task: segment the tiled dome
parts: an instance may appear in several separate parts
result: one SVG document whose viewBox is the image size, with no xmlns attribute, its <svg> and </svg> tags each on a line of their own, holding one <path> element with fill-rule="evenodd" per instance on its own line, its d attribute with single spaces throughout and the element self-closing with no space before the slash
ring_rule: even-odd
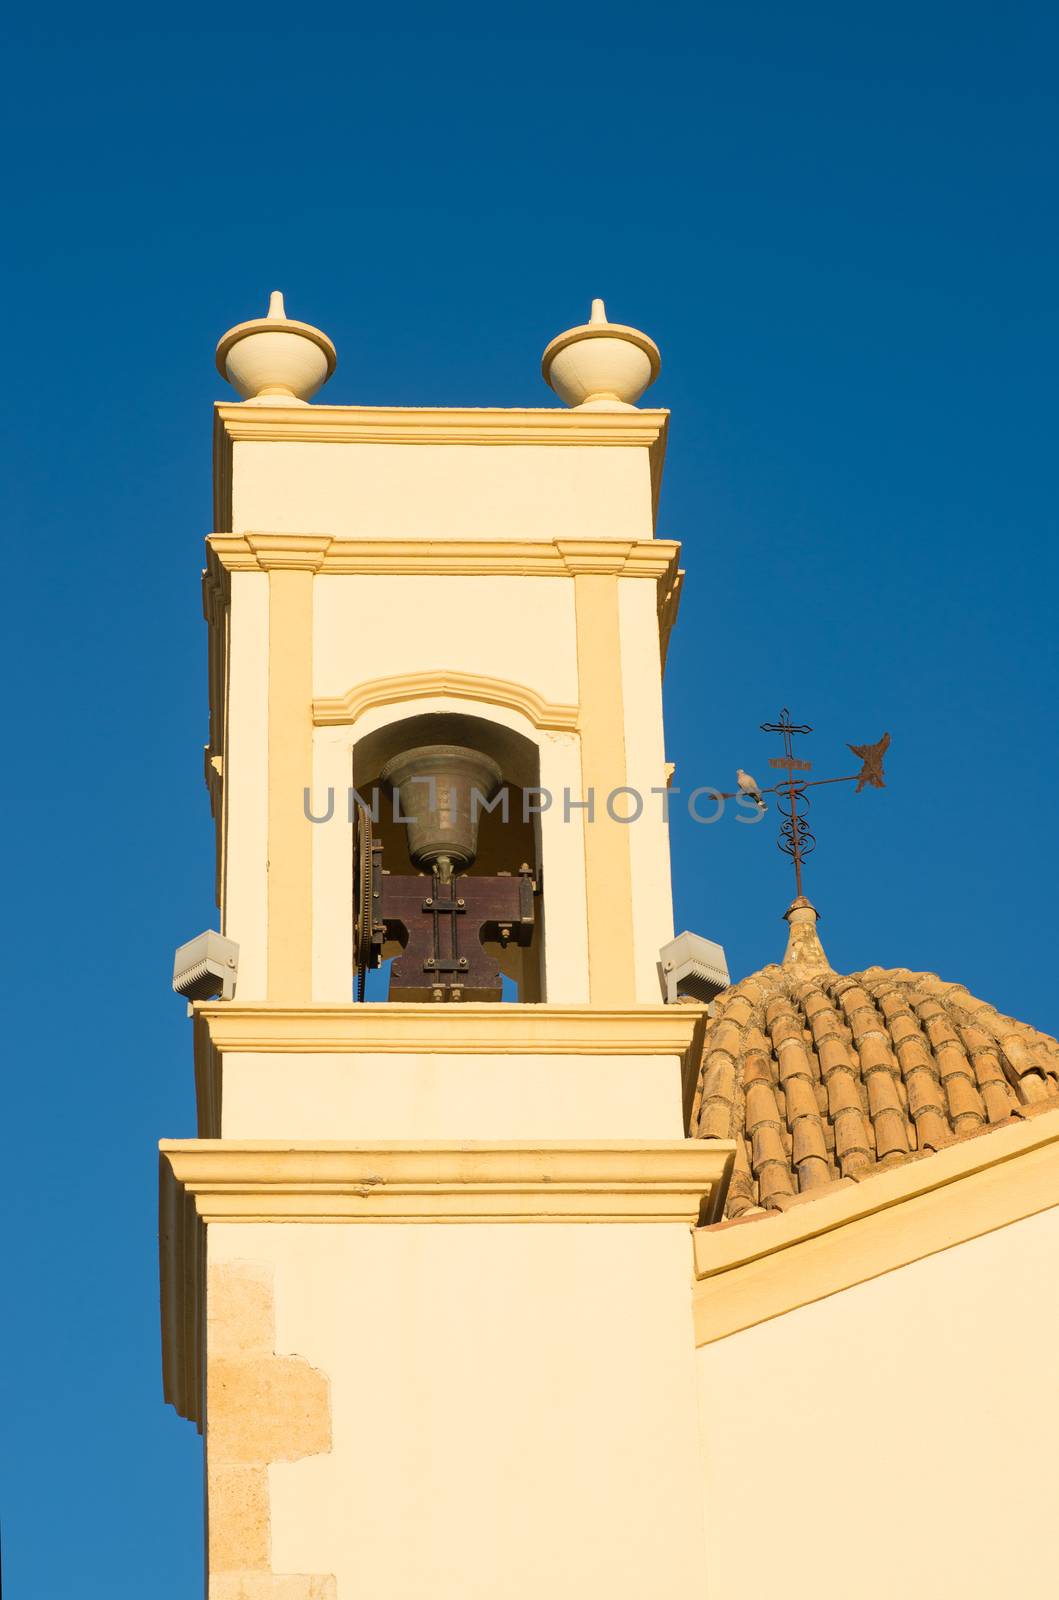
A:
<svg viewBox="0 0 1059 1600">
<path fill-rule="evenodd" d="M 951 1143 L 1059 1104 L 1059 1042 L 1002 1014 L 961 987 L 930 974 L 874 967 L 844 977 L 831 969 L 816 932 L 817 911 L 801 898 L 786 913 L 792 931 L 785 960 L 740 981 L 718 997 L 708 1023 L 691 1131 L 698 1137 L 735 1138 L 738 1150 L 725 1213 L 730 1219 L 762 1208 L 776 1212 L 834 1186 L 929 1154 Z"/>
</svg>

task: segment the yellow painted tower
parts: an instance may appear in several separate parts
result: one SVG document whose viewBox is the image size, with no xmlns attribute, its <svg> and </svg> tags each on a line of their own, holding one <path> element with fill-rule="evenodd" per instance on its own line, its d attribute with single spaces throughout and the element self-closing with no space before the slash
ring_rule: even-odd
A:
<svg viewBox="0 0 1059 1600">
<path fill-rule="evenodd" d="M 685 1138 L 701 1047 L 705 1008 L 661 1004 L 657 954 L 672 934 L 660 678 L 678 590 L 678 546 L 654 530 L 668 413 L 633 405 L 659 368 L 654 343 L 593 307 L 592 319 L 549 345 L 543 371 L 566 405 L 547 409 L 410 409 L 308 404 L 336 361 L 325 334 L 288 318 L 277 295 L 268 314 L 223 338 L 217 362 L 244 398 L 215 407 L 215 519 L 204 582 L 210 658 L 210 739 L 205 764 L 216 824 L 221 934 L 239 948 L 234 995 L 193 1002 L 199 1137 L 161 1145 L 164 1366 L 167 1398 L 205 1433 L 209 1600 L 382 1600 L 673 1595 L 698 1593 L 705 1559 L 694 1369 L 692 1225 L 716 1216 L 734 1145 Z M 407 773 L 448 749 L 487 785 L 474 848 L 452 843 L 460 786 L 444 769 L 425 807 L 442 843 L 409 844 Z M 357 999 L 356 970 L 394 957 L 387 1000 Z"/>
</svg>

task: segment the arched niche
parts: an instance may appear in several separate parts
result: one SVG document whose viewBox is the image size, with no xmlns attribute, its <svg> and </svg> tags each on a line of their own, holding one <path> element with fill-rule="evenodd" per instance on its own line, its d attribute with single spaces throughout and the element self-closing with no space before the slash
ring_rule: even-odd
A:
<svg viewBox="0 0 1059 1600">
<path fill-rule="evenodd" d="M 352 784 L 373 816 L 375 837 L 383 843 L 383 867 L 392 873 L 411 874 L 417 870 L 408 856 L 406 827 L 395 816 L 391 797 L 379 777 L 390 758 L 423 745 L 446 744 L 464 745 L 492 757 L 502 773 L 501 797 L 480 814 L 477 857 L 465 875 L 477 878 L 516 873 L 527 864 L 540 891 L 535 898 L 535 925 L 527 946 L 484 939 L 482 944 L 517 987 L 517 1000 L 525 1004 L 544 999 L 544 873 L 539 804 L 540 752 L 536 743 L 510 726 L 461 711 L 437 710 L 397 716 L 355 740 L 352 749 Z M 383 950 L 384 960 L 400 954 L 402 946 L 393 940 Z"/>
</svg>

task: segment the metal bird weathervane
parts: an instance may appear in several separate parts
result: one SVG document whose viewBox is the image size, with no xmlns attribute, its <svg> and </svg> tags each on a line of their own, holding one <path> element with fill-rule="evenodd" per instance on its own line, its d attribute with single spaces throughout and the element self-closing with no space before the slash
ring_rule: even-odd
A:
<svg viewBox="0 0 1059 1600">
<path fill-rule="evenodd" d="M 856 794 L 866 787 L 884 788 L 883 760 L 891 741 L 889 731 L 873 744 L 846 745 L 862 764 L 858 772 L 838 777 L 812 780 L 802 776 L 812 770 L 812 762 L 795 757 L 793 743 L 795 737 L 811 734 L 812 726 L 792 723 L 788 708 L 784 707 L 777 722 L 761 724 L 761 731 L 779 734 L 783 741 L 783 756 L 769 758 L 769 766 L 782 771 L 787 775 L 771 787 L 761 788 L 749 773 L 737 769 L 738 792 L 723 798 L 748 797 L 765 810 L 764 794 L 775 794 L 781 817 L 778 847 L 793 860 L 797 898 L 803 897 L 802 868 L 804 860 L 816 848 L 816 840 L 807 822 L 807 813 L 811 802 L 807 790 L 827 784 L 854 782 Z"/>
</svg>

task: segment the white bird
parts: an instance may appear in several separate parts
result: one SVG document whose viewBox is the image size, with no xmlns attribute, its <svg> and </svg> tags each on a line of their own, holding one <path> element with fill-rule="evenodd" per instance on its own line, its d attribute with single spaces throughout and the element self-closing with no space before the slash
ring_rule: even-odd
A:
<svg viewBox="0 0 1059 1600">
<path fill-rule="evenodd" d="M 759 783 L 749 774 L 739 767 L 736 774 L 738 787 L 741 795 L 744 795 L 756 803 L 761 810 L 767 809 L 763 800 Z"/>
</svg>

